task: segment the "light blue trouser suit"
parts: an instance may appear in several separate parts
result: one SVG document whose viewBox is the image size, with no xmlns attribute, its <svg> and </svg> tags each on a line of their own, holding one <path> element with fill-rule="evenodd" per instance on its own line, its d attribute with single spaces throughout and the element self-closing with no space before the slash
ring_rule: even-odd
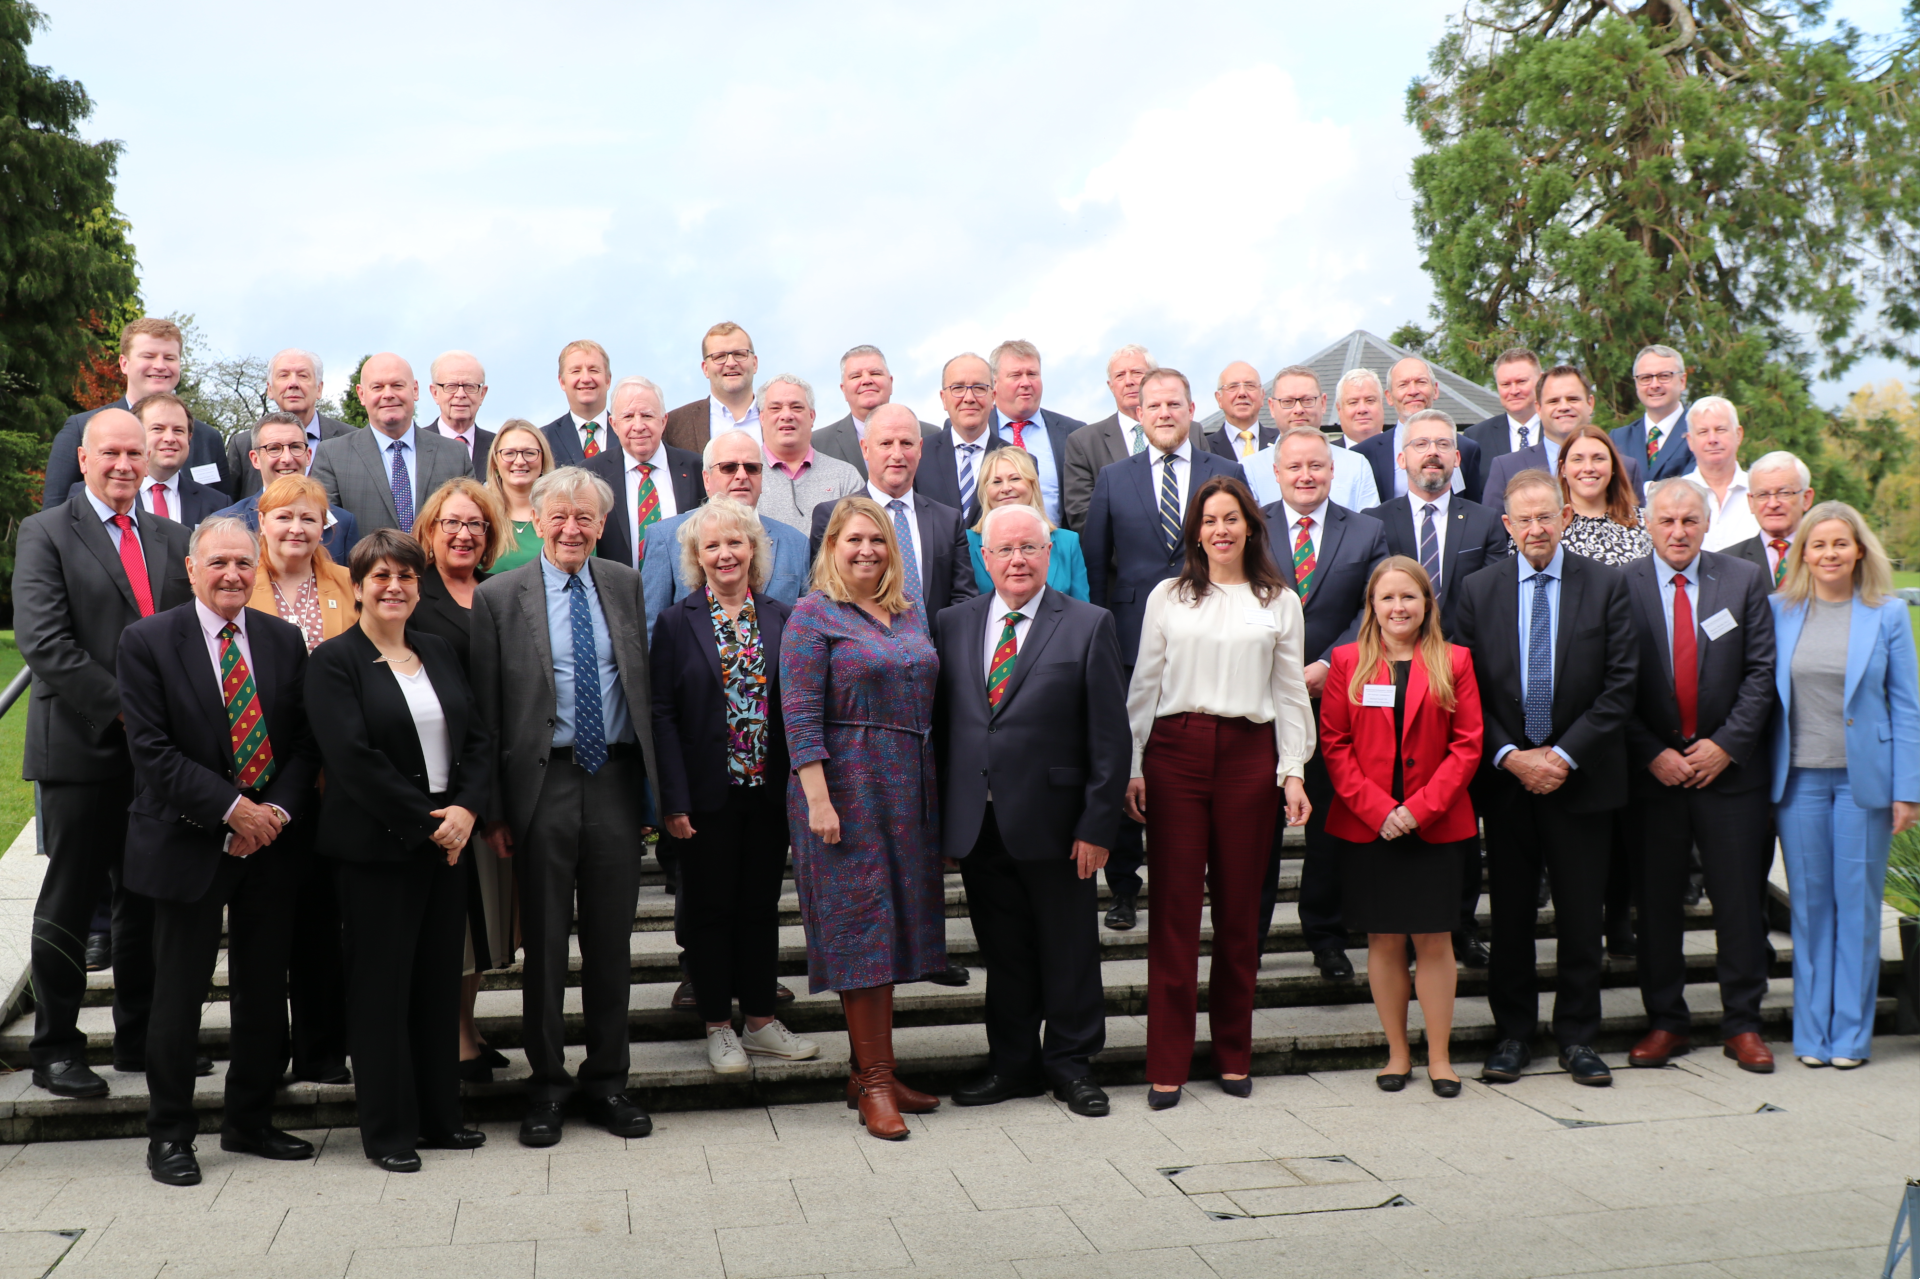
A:
<svg viewBox="0 0 1920 1279">
<path fill-rule="evenodd" d="M 1892 809 L 1859 807 L 1854 803 L 1846 768 L 1791 768 L 1775 814 L 1789 883 L 1793 946 L 1794 1052 L 1800 1056 L 1869 1058 L 1880 969 L 1881 903 L 1890 850 Z"/>
</svg>

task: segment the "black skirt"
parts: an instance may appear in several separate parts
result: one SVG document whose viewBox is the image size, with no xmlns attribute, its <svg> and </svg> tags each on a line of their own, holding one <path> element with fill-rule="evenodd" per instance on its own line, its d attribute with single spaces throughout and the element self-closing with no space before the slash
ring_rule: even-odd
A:
<svg viewBox="0 0 1920 1279">
<path fill-rule="evenodd" d="M 1468 853 L 1476 841 L 1426 843 L 1416 832 L 1391 841 L 1350 842 L 1332 837 L 1342 869 L 1342 918 L 1347 929 L 1356 933 L 1451 933 L 1457 926 L 1460 909 L 1461 883 Z"/>
</svg>

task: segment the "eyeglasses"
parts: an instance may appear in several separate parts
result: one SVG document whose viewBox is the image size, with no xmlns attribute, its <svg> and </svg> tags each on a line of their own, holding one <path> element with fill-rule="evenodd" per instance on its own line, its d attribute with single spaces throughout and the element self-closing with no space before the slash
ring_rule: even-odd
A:
<svg viewBox="0 0 1920 1279">
<path fill-rule="evenodd" d="M 510 448 L 498 450 L 497 456 L 504 461 L 538 461 L 541 456 L 540 450 L 533 448 L 515 449 Z"/>
<path fill-rule="evenodd" d="M 1535 527 L 1548 528 L 1557 527 L 1561 516 L 1557 514 L 1551 514 L 1534 517 L 1524 516 L 1516 516 L 1510 514 L 1506 517 L 1516 530 L 1522 531 Z"/>
<path fill-rule="evenodd" d="M 1221 384 L 1218 389 L 1225 392 L 1234 393 L 1245 391 L 1251 391 L 1258 392 L 1261 388 L 1261 384 L 1256 381 L 1237 381 L 1235 382 Z"/>
<path fill-rule="evenodd" d="M 458 536 L 463 530 L 477 537 L 484 536 L 490 526 L 486 519 L 470 520 L 462 520 L 449 517 L 436 520 L 437 527 L 449 537 Z"/>
<path fill-rule="evenodd" d="M 963 384 L 957 383 L 947 385 L 943 388 L 947 394 L 956 400 L 969 398 L 984 399 L 988 397 L 991 391 L 991 386 L 984 384 Z"/>
<path fill-rule="evenodd" d="M 712 352 L 704 356 L 704 361 L 719 364 L 724 364 L 730 362 L 744 362 L 754 356 L 754 351 L 750 348 Z"/>
<path fill-rule="evenodd" d="M 1786 502 L 1796 498 L 1806 491 L 1804 488 L 1793 488 L 1767 491 L 1754 491 L 1747 494 L 1751 500 L 1758 503 L 1765 504 L 1777 501 Z"/>
<path fill-rule="evenodd" d="M 1271 403 L 1283 412 L 1290 412 L 1297 408 L 1310 408 L 1317 404 L 1324 396 L 1318 394 L 1312 395 L 1274 398 Z"/>
<path fill-rule="evenodd" d="M 1417 453 L 1423 453 L 1431 451 L 1444 451 L 1453 449 L 1455 445 L 1453 438 L 1422 438 L 1407 441 L 1404 449 Z"/>
<path fill-rule="evenodd" d="M 377 585 L 398 584 L 405 585 L 417 582 L 419 577 L 410 570 L 393 571 L 378 568 L 366 576 Z"/>
<path fill-rule="evenodd" d="M 270 458 L 276 458 L 284 456 L 298 456 L 307 453 L 307 445 L 303 443 L 283 443 L 257 446 L 255 450 Z"/>
<path fill-rule="evenodd" d="M 754 462 L 727 461 L 714 463 L 713 469 L 725 475 L 730 476 L 742 471 L 749 476 L 759 476 L 763 469 L 762 463 Z"/>
<path fill-rule="evenodd" d="M 484 384 L 465 382 L 436 382 L 431 385 L 451 395 L 464 394 L 470 397 L 477 394 L 484 389 Z"/>
<path fill-rule="evenodd" d="M 989 549 L 987 553 L 997 558 L 1004 559 L 1010 558 L 1017 553 L 1024 558 L 1033 558 L 1050 551 L 1050 545 L 1021 544 L 1017 546 L 1002 546 Z"/>
<path fill-rule="evenodd" d="M 1660 371 L 1658 372 L 1632 375 L 1637 385 L 1642 386 L 1660 385 L 1664 386 L 1673 383 L 1680 375 L 1674 371 Z"/>
</svg>

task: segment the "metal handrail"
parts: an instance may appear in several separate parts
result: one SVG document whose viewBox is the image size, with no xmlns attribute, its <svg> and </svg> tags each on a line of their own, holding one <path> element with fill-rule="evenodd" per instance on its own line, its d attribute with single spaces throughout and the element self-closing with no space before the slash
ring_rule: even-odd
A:
<svg viewBox="0 0 1920 1279">
<path fill-rule="evenodd" d="M 0 718 L 5 715 L 27 689 L 31 681 L 31 668 L 23 667 L 2 691 L 0 689 Z"/>
</svg>

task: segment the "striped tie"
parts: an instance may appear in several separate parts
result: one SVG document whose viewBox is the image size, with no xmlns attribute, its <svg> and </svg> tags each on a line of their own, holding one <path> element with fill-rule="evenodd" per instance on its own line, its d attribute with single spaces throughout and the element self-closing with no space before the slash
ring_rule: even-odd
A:
<svg viewBox="0 0 1920 1279">
<path fill-rule="evenodd" d="M 1301 516 L 1298 522 L 1298 532 L 1293 550 L 1294 572 L 1297 592 L 1303 598 L 1309 593 L 1316 562 L 1310 531 L 1313 521 L 1311 517 Z"/>
<path fill-rule="evenodd" d="M 886 505 L 892 515 L 896 536 L 900 546 L 904 581 L 904 591 L 910 602 L 921 603 L 924 599 L 924 591 L 904 502 L 895 498 Z"/>
<path fill-rule="evenodd" d="M 1527 658 L 1527 676 L 1523 707 L 1525 734 L 1534 746 L 1544 745 L 1551 733 L 1552 681 L 1552 635 L 1549 595 L 1554 579 L 1544 574 L 1533 576 L 1532 598 Z"/>
<path fill-rule="evenodd" d="M 1431 586 L 1436 596 L 1440 593 L 1440 558 L 1436 525 L 1436 509 L 1434 503 L 1424 503 L 1424 521 L 1420 536 L 1419 551 L 1421 565 L 1428 575 Z"/>
<path fill-rule="evenodd" d="M 959 468 L 960 509 L 964 512 L 969 510 L 974 499 L 976 485 L 975 464 L 975 456 L 980 450 L 980 446 L 973 444 L 962 444 L 958 447 L 960 452 Z"/>
<path fill-rule="evenodd" d="M 1163 456 L 1163 476 L 1160 488 L 1159 507 L 1162 537 L 1170 549 L 1178 548 L 1181 536 L 1181 522 L 1178 483 L 1174 467 L 1178 456 L 1170 453 Z"/>
<path fill-rule="evenodd" d="M 273 775 L 275 763 L 255 684 L 237 643 L 238 626 L 230 622 L 220 630 L 222 691 L 229 721 L 230 738 L 238 786 L 243 790 L 264 786 Z"/>
<path fill-rule="evenodd" d="M 1790 543 L 1783 539 L 1773 539 L 1768 543 L 1776 556 L 1776 565 L 1774 571 L 1773 584 L 1777 588 L 1783 580 L 1786 567 L 1786 559 L 1790 549 Z"/>
<path fill-rule="evenodd" d="M 1017 659 L 1016 635 L 1015 626 L 1025 615 L 1015 610 L 1005 616 L 1003 627 L 992 657 L 992 664 L 988 673 L 987 698 L 990 708 L 997 709 L 1003 698 Z"/>
<path fill-rule="evenodd" d="M 660 505 L 658 492 L 650 477 L 653 466 L 648 463 L 639 463 L 638 468 L 640 476 L 637 492 L 634 539 L 637 559 L 644 556 L 644 539 L 646 530 L 660 520 Z"/>
</svg>

